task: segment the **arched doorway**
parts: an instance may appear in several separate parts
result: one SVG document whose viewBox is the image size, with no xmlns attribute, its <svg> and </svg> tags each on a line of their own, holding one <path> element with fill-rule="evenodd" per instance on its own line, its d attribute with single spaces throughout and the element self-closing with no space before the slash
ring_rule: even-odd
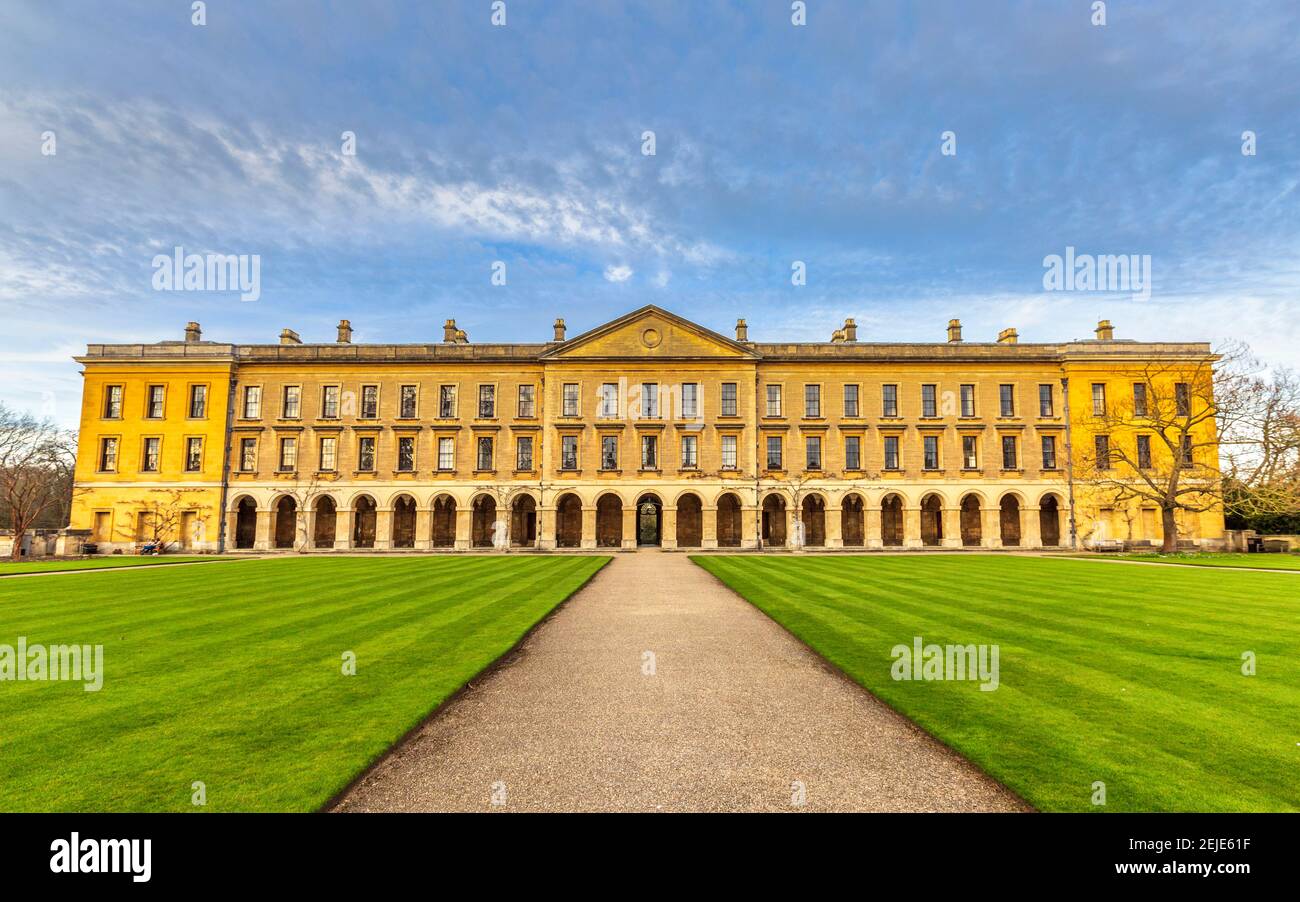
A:
<svg viewBox="0 0 1300 902">
<path fill-rule="evenodd" d="M 969 494 L 962 499 L 960 511 L 961 534 L 963 547 L 980 546 L 982 542 L 982 506 L 980 498 L 973 494 Z"/>
<path fill-rule="evenodd" d="M 277 549 L 290 549 L 295 546 L 297 527 L 297 502 L 289 496 L 284 496 L 277 502 L 275 512 L 275 537 L 274 544 Z"/>
<path fill-rule="evenodd" d="M 611 493 L 603 494 L 597 501 L 596 510 L 596 538 L 598 547 L 621 547 L 622 543 L 623 503 L 620 497 Z"/>
<path fill-rule="evenodd" d="M 903 514 L 901 497 L 897 495 L 889 495 L 882 501 L 881 514 L 882 544 L 886 546 L 903 546 Z"/>
<path fill-rule="evenodd" d="M 843 499 L 841 515 L 841 526 L 842 540 L 845 547 L 861 547 L 865 545 L 864 512 L 863 498 L 856 494 L 852 494 Z"/>
<path fill-rule="evenodd" d="M 942 544 L 943 537 L 942 510 L 942 499 L 937 494 L 930 494 L 923 500 L 920 511 L 921 523 L 921 538 L 924 546 L 938 546 Z"/>
<path fill-rule="evenodd" d="M 1012 547 L 1019 546 L 1021 541 L 1020 507 L 1019 500 L 1013 495 L 1006 495 L 1000 501 L 1000 528 L 1002 545 Z"/>
<path fill-rule="evenodd" d="M 366 495 L 362 495 L 354 501 L 354 514 L 353 547 L 358 548 L 374 548 L 376 533 L 376 505 L 373 499 Z"/>
<path fill-rule="evenodd" d="M 456 522 L 456 502 L 451 496 L 442 495 L 435 500 L 432 511 L 432 528 L 431 545 L 436 548 L 450 548 L 455 546 Z"/>
<path fill-rule="evenodd" d="M 337 525 L 337 507 L 333 498 L 329 496 L 322 496 L 316 505 L 313 541 L 314 546 L 318 548 L 334 548 Z"/>
<path fill-rule="evenodd" d="M 486 495 L 481 495 L 473 501 L 472 512 L 472 524 L 471 541 L 472 547 L 492 547 L 497 507 L 495 499 Z"/>
<path fill-rule="evenodd" d="M 240 500 L 237 508 L 235 538 L 235 548 L 240 549 L 253 549 L 256 539 L 256 518 L 257 512 L 255 503 L 251 498 L 245 497 Z"/>
<path fill-rule="evenodd" d="M 763 500 L 761 519 L 761 536 L 764 545 L 779 547 L 786 545 L 786 505 L 784 500 L 780 495 L 770 494 Z"/>
<path fill-rule="evenodd" d="M 582 522 L 582 506 L 579 497 L 574 494 L 570 493 L 561 497 L 556 507 L 556 538 L 558 547 L 578 548 L 581 544 Z"/>
<path fill-rule="evenodd" d="M 636 518 L 637 540 L 638 546 L 657 546 L 661 545 L 662 527 L 662 502 L 658 497 L 652 494 L 645 494 L 638 500 Z"/>
<path fill-rule="evenodd" d="M 416 529 L 416 505 L 414 499 L 404 495 L 397 499 L 393 508 L 393 515 L 392 540 L 394 548 L 414 548 Z"/>
<path fill-rule="evenodd" d="M 716 523 L 717 542 L 719 547 L 740 547 L 742 534 L 741 511 L 741 505 L 739 500 L 733 493 L 726 493 L 717 500 Z"/>
<path fill-rule="evenodd" d="M 678 498 L 677 503 L 676 526 L 676 543 L 678 547 L 700 547 L 702 543 L 702 502 L 697 495 L 689 493 Z"/>
<path fill-rule="evenodd" d="M 1052 547 L 1059 546 L 1061 537 L 1059 501 L 1055 495 L 1049 494 L 1040 499 L 1039 510 L 1041 542 L 1043 546 Z"/>
<path fill-rule="evenodd" d="M 819 547 L 825 545 L 825 501 L 820 495 L 808 495 L 801 502 L 801 515 L 804 531 L 804 546 Z"/>
<path fill-rule="evenodd" d="M 517 547 L 530 547 L 536 544 L 537 534 L 536 503 L 534 498 L 530 495 L 525 494 L 516 498 L 512 505 L 511 544 Z"/>
</svg>

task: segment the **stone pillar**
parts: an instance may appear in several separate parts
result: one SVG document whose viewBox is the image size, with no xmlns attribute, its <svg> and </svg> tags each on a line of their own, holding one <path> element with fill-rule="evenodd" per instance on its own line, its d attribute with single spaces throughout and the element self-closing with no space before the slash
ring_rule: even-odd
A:
<svg viewBox="0 0 1300 902">
<path fill-rule="evenodd" d="M 1021 508 L 1021 548 L 1030 549 L 1038 549 L 1042 546 L 1041 531 L 1040 510 L 1038 506 L 1027 506 Z"/>
<path fill-rule="evenodd" d="M 661 547 L 668 549 L 673 549 L 677 547 L 676 535 L 677 527 L 677 511 L 675 507 L 663 507 L 662 512 L 661 535 Z"/>
<path fill-rule="evenodd" d="M 702 515 L 701 548 L 706 549 L 714 549 L 718 548 L 717 537 L 717 507 L 702 507 Z"/>
<path fill-rule="evenodd" d="M 354 525 L 354 513 L 353 509 L 338 508 L 336 513 L 335 550 L 351 550 Z"/>
<path fill-rule="evenodd" d="M 882 523 L 882 516 L 881 507 L 864 506 L 864 548 L 878 550 L 883 548 Z"/>
<path fill-rule="evenodd" d="M 432 549 L 432 511 L 428 509 L 417 509 L 415 526 L 416 532 L 414 546 L 416 551 L 428 551 Z"/>
<path fill-rule="evenodd" d="M 624 506 L 622 510 L 622 539 L 621 548 L 626 549 L 635 549 L 637 545 L 636 524 L 636 517 L 637 507 L 633 506 Z"/>
<path fill-rule="evenodd" d="M 595 506 L 584 506 L 581 513 L 582 529 L 580 543 L 580 547 L 584 549 L 593 549 L 597 547 L 596 526 L 597 512 Z M 626 547 L 627 538 L 626 531 L 626 514 L 624 520 L 625 529 L 623 539 L 624 547 Z"/>
<path fill-rule="evenodd" d="M 300 510 L 298 516 L 298 527 L 299 531 L 295 549 L 299 551 L 309 551 L 314 550 L 314 532 L 316 511 L 312 510 Z"/>
<path fill-rule="evenodd" d="M 237 508 L 226 513 L 226 529 L 225 542 L 227 551 L 236 551 L 237 537 L 238 513 Z"/>
<path fill-rule="evenodd" d="M 456 520 L 455 549 L 462 551 L 470 550 L 472 546 L 472 533 L 473 511 L 471 506 L 464 506 L 458 505 L 456 509 Z"/>
<path fill-rule="evenodd" d="M 986 548 L 1001 548 L 1000 507 L 983 507 L 982 512 L 982 545 Z"/>
<path fill-rule="evenodd" d="M 263 551 L 271 550 L 272 544 L 272 523 L 273 511 L 259 508 L 256 513 L 256 534 L 254 546 L 254 550 Z"/>
<path fill-rule="evenodd" d="M 902 512 L 903 516 L 904 536 L 904 548 L 919 548 L 924 547 L 921 539 L 920 520 L 920 509 L 913 507 L 904 507 Z"/>
<path fill-rule="evenodd" d="M 753 549 L 758 548 L 760 524 L 761 510 L 754 507 L 741 507 L 741 525 L 742 529 L 741 548 Z"/>
<path fill-rule="evenodd" d="M 374 550 L 379 551 L 391 550 L 392 545 L 392 533 L 393 513 L 391 508 L 376 508 L 376 532 Z"/>
<path fill-rule="evenodd" d="M 828 502 L 824 513 L 825 521 L 825 548 L 843 548 L 842 519 L 842 511 L 840 507 L 834 507 Z"/>
<path fill-rule="evenodd" d="M 960 508 L 945 508 L 942 513 L 943 521 L 943 533 L 942 546 L 946 548 L 962 548 Z"/>
<path fill-rule="evenodd" d="M 537 529 L 538 533 L 538 548 L 544 550 L 553 550 L 557 547 L 556 526 L 557 521 L 555 508 L 551 506 L 540 506 L 537 511 L 538 515 Z"/>
</svg>

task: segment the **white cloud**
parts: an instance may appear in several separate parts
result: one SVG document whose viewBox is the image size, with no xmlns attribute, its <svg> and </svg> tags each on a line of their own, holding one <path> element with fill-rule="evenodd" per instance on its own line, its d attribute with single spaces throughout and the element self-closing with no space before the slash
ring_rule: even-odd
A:
<svg viewBox="0 0 1300 902">
<path fill-rule="evenodd" d="M 603 274 L 605 279 L 610 282 L 619 283 L 627 281 L 631 278 L 634 273 L 633 269 L 626 265 L 611 265 L 606 267 Z"/>
</svg>

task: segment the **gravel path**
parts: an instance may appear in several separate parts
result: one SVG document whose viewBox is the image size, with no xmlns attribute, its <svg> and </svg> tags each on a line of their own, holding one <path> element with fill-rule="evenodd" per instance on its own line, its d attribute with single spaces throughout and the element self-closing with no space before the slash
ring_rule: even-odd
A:
<svg viewBox="0 0 1300 902">
<path fill-rule="evenodd" d="M 680 554 L 650 552 L 619 554 L 554 616 L 534 631 L 517 653 L 446 706 L 362 779 L 334 807 L 342 811 L 1008 811 L 1028 808 L 1012 793 L 833 669 L 779 626 Z M 795 805 L 796 780 L 805 787 L 805 804 Z M 646 652 L 653 653 L 654 674 L 646 674 Z"/>
</svg>

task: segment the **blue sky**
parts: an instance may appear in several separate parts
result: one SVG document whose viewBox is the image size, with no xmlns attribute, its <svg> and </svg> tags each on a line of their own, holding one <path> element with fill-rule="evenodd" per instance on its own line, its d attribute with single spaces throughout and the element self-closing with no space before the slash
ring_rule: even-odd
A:
<svg viewBox="0 0 1300 902">
<path fill-rule="evenodd" d="M 807 2 L 807 25 L 792 26 L 790 0 L 506 1 L 506 26 L 491 25 L 491 2 L 310 3 L 207 1 L 205 26 L 192 25 L 190 0 L 103 4 L 9 0 L 0 19 L 0 401 L 74 423 L 81 388 L 74 355 L 87 343 L 179 339 L 186 320 L 201 321 L 206 339 L 272 343 L 286 326 L 310 340 L 332 341 L 338 318 L 352 319 L 358 341 L 438 341 L 450 316 L 477 341 L 546 341 L 556 315 L 575 333 L 652 302 L 726 333 L 744 315 L 754 340 L 826 340 L 846 315 L 858 318 L 860 340 L 942 341 L 948 318 L 961 317 L 969 340 L 990 340 L 1010 325 L 1028 342 L 1090 337 L 1097 318 L 1112 318 L 1119 338 L 1246 341 L 1271 365 L 1300 364 L 1300 43 L 1300 12 L 1293 2 L 1110 2 L 1098 27 L 1089 2 Z M 243 304 L 234 293 L 152 291 L 152 259 L 178 245 L 190 252 L 261 255 L 261 299 Z M 1043 291 L 1043 258 L 1070 246 L 1082 253 L 1151 255 L 1154 283 L 1148 301 L 1122 293 Z M 807 285 L 791 285 L 792 261 L 806 263 Z M 342 132 L 356 133 L 357 155 L 341 154 Z M 956 155 L 941 154 L 942 132 L 956 133 Z M 496 260 L 506 263 L 506 286 L 489 281 Z M 1245 130 L 1257 134 L 1256 155 L 1241 154 Z M 656 155 L 641 153 L 645 130 L 656 133 Z M 55 132 L 57 153 L 42 154 L 43 132 Z"/>
</svg>

